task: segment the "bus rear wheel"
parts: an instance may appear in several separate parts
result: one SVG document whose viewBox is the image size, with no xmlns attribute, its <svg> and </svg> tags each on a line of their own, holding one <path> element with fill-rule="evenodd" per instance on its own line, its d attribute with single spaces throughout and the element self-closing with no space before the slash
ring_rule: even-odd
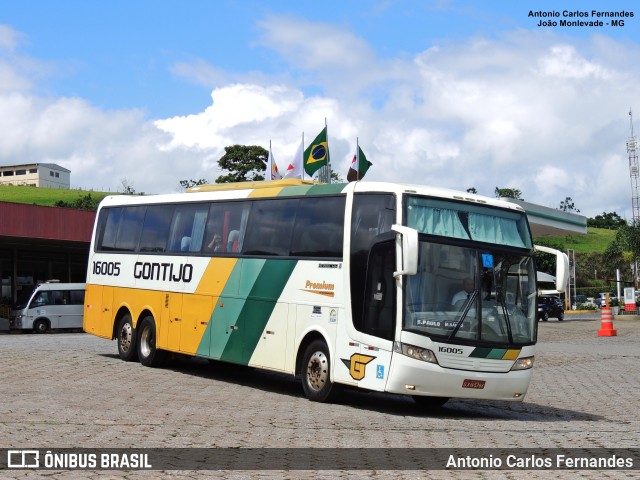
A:
<svg viewBox="0 0 640 480">
<path fill-rule="evenodd" d="M 307 398 L 312 401 L 323 402 L 328 401 L 334 397 L 337 391 L 337 386 L 331 382 L 330 360 L 328 348 L 325 342 L 321 340 L 314 340 L 306 349 L 303 357 L 302 370 L 302 383 L 304 392 Z"/>
<path fill-rule="evenodd" d="M 156 341 L 157 337 L 155 321 L 152 316 L 146 316 L 141 322 L 138 328 L 138 342 L 137 351 L 140 362 L 142 365 L 150 367 L 161 367 L 166 358 L 166 351 L 156 349 Z"/>
<path fill-rule="evenodd" d="M 121 359 L 125 361 L 133 361 L 137 360 L 137 333 L 132 323 L 132 319 L 130 314 L 126 313 L 121 318 L 118 324 L 116 335 L 117 343 L 118 341 L 118 352 Z"/>
</svg>

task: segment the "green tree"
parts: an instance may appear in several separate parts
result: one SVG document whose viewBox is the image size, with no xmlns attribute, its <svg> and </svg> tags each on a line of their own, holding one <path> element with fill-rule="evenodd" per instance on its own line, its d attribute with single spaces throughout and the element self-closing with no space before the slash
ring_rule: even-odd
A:
<svg viewBox="0 0 640 480">
<path fill-rule="evenodd" d="M 206 184 L 209 182 L 205 179 L 200 179 L 196 181 L 191 179 L 192 180 L 180 180 L 179 183 L 181 187 L 185 190 L 194 186 Z"/>
<path fill-rule="evenodd" d="M 331 172 L 331 182 L 334 183 L 345 183 L 345 180 L 336 172 L 332 169 Z"/>
<path fill-rule="evenodd" d="M 511 198 L 513 199 L 524 200 L 522 197 L 522 193 L 519 189 L 511 188 L 501 188 L 495 187 L 495 194 L 496 198 Z"/>
<path fill-rule="evenodd" d="M 469 193 L 473 194 L 477 194 L 477 191 L 475 187 L 471 187 L 466 190 Z"/>
<path fill-rule="evenodd" d="M 627 225 L 627 222 L 623 219 L 615 212 L 605 213 L 604 211 L 601 215 L 597 215 L 593 218 L 587 218 L 587 226 L 597 228 L 617 229 L 622 226 Z"/>
<path fill-rule="evenodd" d="M 264 175 L 259 173 L 266 171 L 266 165 L 268 158 L 268 152 L 265 148 L 258 146 L 233 145 L 225 147 L 225 153 L 218 161 L 218 165 L 224 170 L 228 171 L 227 174 L 219 176 L 215 181 L 217 183 L 223 183 L 253 181 L 264 180 Z"/>
<path fill-rule="evenodd" d="M 579 213 L 580 211 L 579 209 L 575 208 L 575 205 L 571 197 L 566 197 L 565 200 L 561 201 L 560 204 L 559 210 L 566 212 L 572 212 Z"/>
<path fill-rule="evenodd" d="M 617 229 L 615 238 L 607 248 L 604 256 L 608 256 L 608 260 L 615 259 L 615 268 L 620 268 L 622 275 L 626 277 L 631 273 L 630 268 L 631 263 L 635 264 L 640 257 L 640 224 L 634 222 L 632 225 L 625 224 Z"/>
<path fill-rule="evenodd" d="M 79 198 L 72 202 L 66 202 L 61 200 L 56 202 L 54 206 L 59 207 L 73 208 L 92 211 L 97 210 L 100 200 L 92 197 L 91 193 L 84 196 Z"/>
</svg>

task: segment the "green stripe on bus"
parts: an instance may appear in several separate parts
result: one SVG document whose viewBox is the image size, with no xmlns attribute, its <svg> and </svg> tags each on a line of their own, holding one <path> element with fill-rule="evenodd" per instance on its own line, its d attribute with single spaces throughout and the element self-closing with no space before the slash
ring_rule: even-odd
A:
<svg viewBox="0 0 640 480">
<path fill-rule="evenodd" d="M 242 265 L 245 259 L 240 259 L 236 264 L 228 279 L 214 308 L 206 330 L 198 347 L 196 354 L 201 356 L 219 359 L 221 358 L 231 333 L 230 326 L 235 324 L 244 304 L 244 300 L 238 297 L 238 288 L 242 279 Z M 249 291 L 253 285 L 245 286 Z M 265 259 L 256 261 L 264 263 Z"/>
<path fill-rule="evenodd" d="M 297 196 L 306 195 L 311 186 L 305 185 L 300 186 L 284 187 L 278 194 L 278 196 Z"/>
<path fill-rule="evenodd" d="M 347 184 L 343 183 L 338 183 L 336 184 L 329 184 L 313 185 L 307 193 L 307 195 L 326 194 L 332 194 L 341 193 L 344 189 Z"/>
<path fill-rule="evenodd" d="M 247 365 L 251 357 L 275 306 L 298 261 L 291 260 L 241 259 L 234 269 L 218 300 L 197 351 L 197 355 Z"/>
<path fill-rule="evenodd" d="M 508 350 L 500 348 L 476 347 L 473 351 L 468 357 L 477 358 L 498 359 L 502 359 Z"/>
<path fill-rule="evenodd" d="M 476 358 L 486 358 L 486 356 L 490 353 L 492 349 L 491 348 L 481 347 L 476 347 L 469 356 L 469 357 Z"/>
<path fill-rule="evenodd" d="M 333 194 L 340 193 L 344 190 L 346 184 L 342 183 L 330 184 L 306 185 L 300 186 L 284 187 L 278 195 L 279 196 L 290 196 L 313 195 Z"/>
<path fill-rule="evenodd" d="M 233 332 L 226 346 L 222 356 L 223 360 L 247 365 L 261 337 L 276 304 L 297 263 L 297 260 L 267 260 L 259 274 L 246 301 L 238 319 L 238 330 Z"/>
</svg>

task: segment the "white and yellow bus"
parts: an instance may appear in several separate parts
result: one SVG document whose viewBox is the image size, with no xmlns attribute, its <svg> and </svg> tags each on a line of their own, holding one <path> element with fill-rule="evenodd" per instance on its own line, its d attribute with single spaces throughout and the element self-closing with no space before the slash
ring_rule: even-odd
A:
<svg viewBox="0 0 640 480">
<path fill-rule="evenodd" d="M 99 208 L 90 249 L 83 330 L 117 342 L 120 358 L 154 367 L 162 364 L 168 351 L 300 375 L 305 395 L 313 401 L 328 401 L 343 385 L 413 396 L 417 403 L 436 407 L 452 397 L 522 401 L 529 386 L 537 334 L 536 273 L 532 240 L 525 212 L 519 206 L 499 200 L 440 189 L 388 183 L 319 184 L 298 180 L 198 186 L 188 193 L 150 196 L 113 196 L 105 198 Z M 557 284 L 560 290 L 566 282 L 566 255 L 554 250 L 558 258 Z"/>
</svg>

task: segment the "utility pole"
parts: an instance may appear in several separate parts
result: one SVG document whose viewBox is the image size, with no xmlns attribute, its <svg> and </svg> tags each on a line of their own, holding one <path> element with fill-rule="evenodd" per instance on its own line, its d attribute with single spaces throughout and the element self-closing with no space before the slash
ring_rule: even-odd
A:
<svg viewBox="0 0 640 480">
<path fill-rule="evenodd" d="M 640 177 L 640 169 L 638 163 L 637 149 L 638 145 L 637 139 L 634 133 L 632 112 L 630 107 L 629 113 L 630 121 L 630 135 L 626 143 L 629 162 L 629 166 L 632 194 L 632 206 L 633 226 L 640 225 L 640 191 L 639 187 Z M 634 286 L 638 286 L 638 262 L 635 257 L 633 261 Z"/>
</svg>

